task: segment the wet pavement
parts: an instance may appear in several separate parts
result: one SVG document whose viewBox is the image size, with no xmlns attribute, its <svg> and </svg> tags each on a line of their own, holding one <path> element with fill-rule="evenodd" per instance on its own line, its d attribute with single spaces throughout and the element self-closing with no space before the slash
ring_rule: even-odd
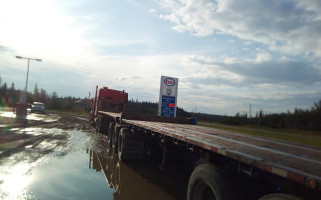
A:
<svg viewBox="0 0 321 200">
<path fill-rule="evenodd" d="M 33 199 L 111 199 L 120 200 L 151 199 L 155 200 L 162 199 L 185 199 L 187 183 L 190 171 L 188 166 L 183 163 L 174 163 L 166 170 L 159 170 L 160 160 L 152 158 L 148 160 L 125 163 L 119 161 L 117 156 L 108 148 L 106 136 L 96 133 L 94 128 L 90 127 L 86 117 L 71 115 L 34 114 L 28 115 L 28 123 L 23 125 L 15 122 L 13 113 L 1 111 L 0 116 L 0 157 L 0 200 Z"/>
</svg>

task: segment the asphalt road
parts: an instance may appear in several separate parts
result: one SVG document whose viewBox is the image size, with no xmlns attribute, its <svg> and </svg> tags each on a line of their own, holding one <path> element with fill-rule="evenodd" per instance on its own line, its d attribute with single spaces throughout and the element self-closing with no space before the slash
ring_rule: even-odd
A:
<svg viewBox="0 0 321 200">
<path fill-rule="evenodd" d="M 13 114 L 9 111 L 0 111 L 0 199 L 6 200 L 31 199 L 106 199 L 132 200 L 139 199 L 185 199 L 186 190 L 189 173 L 188 167 L 183 163 L 178 163 L 165 170 L 159 170 L 159 160 L 154 160 L 125 163 L 121 162 L 107 147 L 107 137 L 97 133 L 89 124 L 86 117 L 71 115 L 56 115 L 48 114 L 44 115 L 36 114 L 28 115 L 28 124 L 17 123 Z"/>
</svg>

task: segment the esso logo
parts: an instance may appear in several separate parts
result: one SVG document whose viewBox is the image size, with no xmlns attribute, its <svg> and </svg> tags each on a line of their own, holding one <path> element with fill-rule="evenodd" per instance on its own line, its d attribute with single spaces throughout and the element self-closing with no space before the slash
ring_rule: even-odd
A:
<svg viewBox="0 0 321 200">
<path fill-rule="evenodd" d="M 175 80 L 171 78 L 168 78 L 164 79 L 164 84 L 168 86 L 174 86 L 175 84 Z"/>
</svg>

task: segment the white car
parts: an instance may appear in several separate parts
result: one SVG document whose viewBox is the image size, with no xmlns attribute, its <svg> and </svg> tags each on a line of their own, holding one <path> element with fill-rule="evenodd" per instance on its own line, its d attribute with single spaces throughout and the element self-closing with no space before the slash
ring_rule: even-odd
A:
<svg viewBox="0 0 321 200">
<path fill-rule="evenodd" d="M 45 108 L 44 103 L 38 102 L 34 102 L 32 105 L 31 109 L 31 113 L 38 112 L 42 113 L 43 115 L 45 112 Z"/>
</svg>

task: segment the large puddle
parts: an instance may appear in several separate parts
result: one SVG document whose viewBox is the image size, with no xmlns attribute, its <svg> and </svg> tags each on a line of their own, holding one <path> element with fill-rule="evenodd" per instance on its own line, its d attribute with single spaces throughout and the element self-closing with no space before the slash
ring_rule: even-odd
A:
<svg viewBox="0 0 321 200">
<path fill-rule="evenodd" d="M 5 175 L 1 169 L 1 179 L 4 179 L 0 189 L 1 199 L 10 199 L 14 200 L 21 199 L 44 199 L 48 200 L 65 199 L 112 199 L 113 190 L 106 188 L 106 181 L 103 175 L 88 169 L 89 157 L 82 152 L 73 152 L 64 157 L 52 159 L 44 163 L 39 163 L 34 166 L 27 163 L 21 163 L 14 166 Z"/>
<path fill-rule="evenodd" d="M 26 146 L 21 150 L 0 161 L 0 200 L 37 199 L 55 200 L 58 199 L 112 199 L 114 190 L 106 187 L 106 180 L 102 174 L 89 169 L 89 154 L 86 150 L 89 139 L 86 132 L 78 131 L 69 131 L 66 133 L 59 129 L 47 129 L 31 128 L 27 130 L 27 134 L 42 135 L 51 135 L 43 140 Z M 70 134 L 61 139 L 57 139 L 57 135 L 62 135 L 65 134 Z"/>
<path fill-rule="evenodd" d="M 85 132 L 80 130 L 65 130 L 54 128 L 26 128 L 25 134 L 35 136 L 43 139 L 25 146 L 20 150 L 7 157 L 0 159 L 0 200 L 39 199 L 51 200 L 62 199 L 93 199 L 97 200 L 102 199 L 107 200 L 111 199 L 118 200 L 136 200 L 150 199 L 154 200 L 169 199 L 184 199 L 186 189 L 173 181 L 177 173 L 165 174 L 159 169 L 157 165 L 151 166 L 145 161 L 126 163 L 119 161 L 117 156 L 110 151 L 105 144 L 106 139 L 103 136 Z"/>
<path fill-rule="evenodd" d="M 47 122 L 52 122 L 57 121 L 61 118 L 57 115 L 53 114 L 42 114 L 32 113 L 28 113 L 28 115 L 26 117 L 27 120 L 31 120 Z M 8 112 L 8 111 L 6 112 L 0 112 L 0 116 L 2 117 L 9 118 L 16 118 L 16 114 L 12 112 Z"/>
</svg>

